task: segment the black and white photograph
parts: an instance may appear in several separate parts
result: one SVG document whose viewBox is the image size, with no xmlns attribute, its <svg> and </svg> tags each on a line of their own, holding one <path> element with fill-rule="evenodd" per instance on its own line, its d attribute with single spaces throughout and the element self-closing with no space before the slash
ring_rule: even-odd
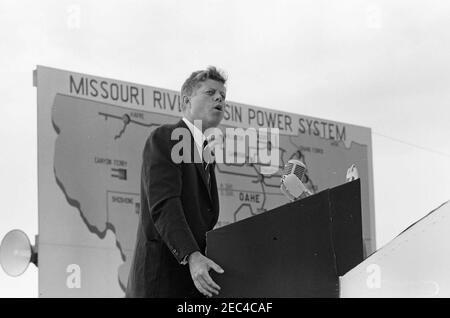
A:
<svg viewBox="0 0 450 318">
<path fill-rule="evenodd" d="M 450 43 L 450 2 L 442 0 L 282 0 L 278 1 L 260 0 L 69 0 L 0 0 L 0 104 L 2 148 L 0 159 L 0 298 L 176 298 L 166 313 L 273 312 L 280 308 L 277 298 L 450 298 Z"/>
</svg>

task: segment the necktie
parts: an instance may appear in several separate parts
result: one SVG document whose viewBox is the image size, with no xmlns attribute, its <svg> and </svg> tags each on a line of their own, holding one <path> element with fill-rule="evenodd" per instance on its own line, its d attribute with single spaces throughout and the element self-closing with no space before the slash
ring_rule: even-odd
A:
<svg viewBox="0 0 450 318">
<path fill-rule="evenodd" d="M 203 158 L 203 168 L 204 168 L 207 181 L 208 187 L 209 192 L 211 188 L 211 179 L 209 166 L 210 168 L 211 164 L 209 163 L 207 163 Z M 208 142 L 206 139 L 203 144 L 203 150 L 204 150 L 208 143 Z"/>
</svg>

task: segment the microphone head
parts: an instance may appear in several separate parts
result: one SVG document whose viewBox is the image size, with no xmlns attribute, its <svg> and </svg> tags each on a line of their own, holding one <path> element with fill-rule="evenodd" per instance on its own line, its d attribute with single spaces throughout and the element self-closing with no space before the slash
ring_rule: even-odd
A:
<svg viewBox="0 0 450 318">
<path fill-rule="evenodd" d="M 294 159 L 290 159 L 286 165 L 285 166 L 283 171 L 283 175 L 287 175 L 292 174 L 296 175 L 300 180 L 302 180 L 306 170 L 306 167 L 304 163 L 298 160 Z"/>
<path fill-rule="evenodd" d="M 283 176 L 282 179 L 281 187 L 282 191 L 286 194 L 283 190 L 287 191 L 289 193 L 288 197 L 292 200 L 292 198 L 298 199 L 306 190 L 305 186 L 303 184 L 299 178 L 294 174 L 288 174 L 290 175 Z"/>
<path fill-rule="evenodd" d="M 348 170 L 347 171 L 346 178 L 346 182 L 350 182 L 360 178 L 359 177 L 358 170 L 355 164 L 352 164 Z"/>
<path fill-rule="evenodd" d="M 308 192 L 302 181 L 301 181 L 304 175 L 306 170 L 306 166 L 300 161 L 295 159 L 291 159 L 285 166 L 282 174 L 280 188 L 282 193 L 286 195 L 292 202 L 300 198 L 303 194 Z"/>
</svg>

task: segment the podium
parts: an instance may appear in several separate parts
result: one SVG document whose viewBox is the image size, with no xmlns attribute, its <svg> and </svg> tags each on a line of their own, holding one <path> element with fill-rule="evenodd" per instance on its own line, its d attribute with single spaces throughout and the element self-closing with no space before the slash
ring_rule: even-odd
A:
<svg viewBox="0 0 450 318">
<path fill-rule="evenodd" d="M 224 268 L 224 273 L 220 275 L 211 270 L 211 277 L 222 287 L 219 297 L 252 298 L 287 297 L 323 297 L 332 298 L 339 297 L 339 278 L 363 260 L 363 247 L 361 217 L 360 181 L 356 180 L 337 187 L 325 190 L 307 198 L 290 203 L 266 212 L 208 232 L 207 237 L 207 256 Z"/>
</svg>

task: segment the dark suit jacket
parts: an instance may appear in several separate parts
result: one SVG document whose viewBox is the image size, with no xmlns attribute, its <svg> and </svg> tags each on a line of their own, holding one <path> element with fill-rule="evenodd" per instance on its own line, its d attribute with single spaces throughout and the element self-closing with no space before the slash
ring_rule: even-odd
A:
<svg viewBox="0 0 450 318">
<path fill-rule="evenodd" d="M 201 162 L 194 163 L 193 159 L 198 158 L 198 154 L 193 137 L 183 120 L 173 125 L 164 125 L 159 127 L 152 132 L 147 140 L 144 148 L 141 175 L 141 208 L 135 249 L 126 292 L 126 297 L 202 297 L 195 287 L 190 274 L 189 265 L 180 265 L 184 257 L 195 251 L 205 253 L 206 245 L 206 232 L 212 229 L 218 220 L 219 210 L 219 204 L 214 166 L 210 166 L 211 174 L 211 191 L 209 191 L 205 171 Z M 177 128 L 184 128 L 185 139 L 190 141 L 190 151 L 181 151 L 186 162 L 176 163 L 171 158 L 172 147 L 182 140 L 181 136 L 176 140 L 171 140 L 172 132 Z"/>
</svg>

